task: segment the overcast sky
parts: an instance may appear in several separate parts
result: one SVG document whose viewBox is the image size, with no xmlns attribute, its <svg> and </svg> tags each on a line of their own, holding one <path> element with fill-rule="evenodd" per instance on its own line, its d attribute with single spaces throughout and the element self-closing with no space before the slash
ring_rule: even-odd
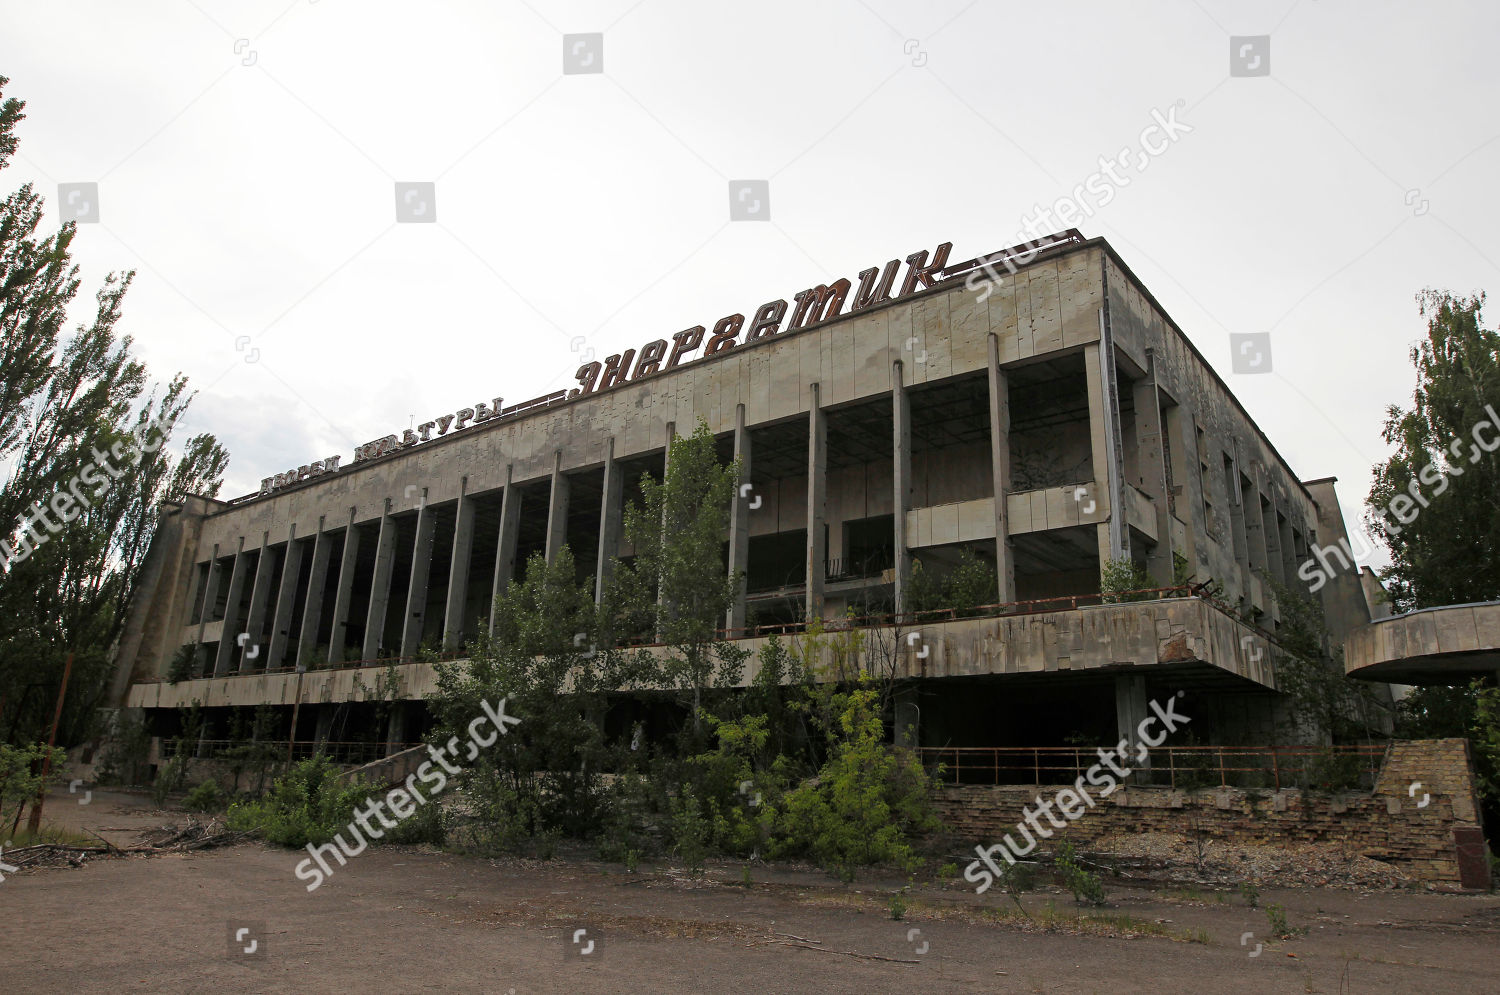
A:
<svg viewBox="0 0 1500 995">
<path fill-rule="evenodd" d="M 214 432 L 233 455 L 224 497 L 255 490 L 261 478 L 367 441 L 499 395 L 511 403 L 565 387 L 588 348 L 600 357 L 951 240 L 954 262 L 1021 241 L 1024 221 L 1100 172 L 1100 160 L 1132 149 L 1077 228 L 1107 237 L 1232 388 L 1302 478 L 1338 476 L 1346 519 L 1358 520 L 1387 404 L 1409 402 L 1414 377 L 1406 354 L 1425 329 L 1412 297 L 1426 285 L 1465 293 L 1500 288 L 1500 216 L 1491 187 L 1500 171 L 1494 54 L 1500 11 L 1494 3 L 1202 0 L 1055 4 L 958 0 L 810 0 L 725 4 L 679 0 L 601 0 L 401 3 L 378 0 L 0 0 L 0 72 L 27 106 L 19 151 L 0 188 L 34 181 L 59 219 L 59 183 L 98 183 L 97 203 L 78 195 L 68 209 L 98 212 L 73 243 L 85 277 L 78 319 L 107 271 L 138 270 L 121 325 L 159 380 L 182 370 L 198 390 L 188 428 Z M 1269 373 L 1233 373 L 1231 335 L 1270 332 Z M 731 181 L 768 180 L 767 220 L 731 220 Z M 428 223 L 398 223 L 398 183 L 435 183 Z M 1174 142 L 1139 139 L 1156 114 L 1179 122 Z"/>
</svg>

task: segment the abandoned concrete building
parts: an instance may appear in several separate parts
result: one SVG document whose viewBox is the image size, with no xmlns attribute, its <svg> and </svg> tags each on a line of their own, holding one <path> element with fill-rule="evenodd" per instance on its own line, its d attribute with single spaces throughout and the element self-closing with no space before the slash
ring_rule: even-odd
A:
<svg viewBox="0 0 1500 995">
<path fill-rule="evenodd" d="M 737 314 L 580 368 L 577 388 L 508 406 L 496 398 L 358 448 L 349 464 L 333 457 L 266 480 L 260 492 L 226 502 L 194 497 L 165 513 L 120 650 L 116 702 L 146 712 L 157 735 L 171 734 L 180 706 L 201 705 L 209 739 L 226 736 L 234 710 L 271 706 L 282 742 L 367 744 L 374 756 L 421 733 L 437 655 L 457 656 L 491 616 L 495 597 L 534 553 L 553 558 L 566 543 L 582 575 L 602 591 L 613 558 L 630 556 L 620 522 L 644 475 L 661 475 L 670 438 L 705 421 L 745 472 L 725 540 L 726 569 L 742 578 L 740 599 L 725 621 L 726 636 L 756 645 L 770 631 L 793 632 L 812 615 L 835 620 L 905 609 L 912 557 L 940 575 L 968 549 L 996 570 L 998 607 L 906 624 L 899 645 L 902 703 L 924 747 L 1064 744 L 1074 734 L 1109 743 L 1133 730 L 1151 700 L 1184 691 L 1199 742 L 1276 743 L 1276 631 L 1282 615 L 1265 577 L 1294 588 L 1312 546 L 1346 536 L 1332 478 L 1303 480 L 1283 459 L 1212 368 L 1107 242 L 1072 231 L 950 266 L 947 246 L 900 261 L 761 307 L 749 322 Z M 1356 568 L 1318 590 L 1334 641 L 1371 620 L 1371 607 Z M 1141 602 L 1101 603 L 1101 566 L 1131 558 L 1165 588 L 1189 579 L 1192 586 Z M 400 677 L 394 714 L 376 729 L 369 690 L 393 660 Z"/>
</svg>

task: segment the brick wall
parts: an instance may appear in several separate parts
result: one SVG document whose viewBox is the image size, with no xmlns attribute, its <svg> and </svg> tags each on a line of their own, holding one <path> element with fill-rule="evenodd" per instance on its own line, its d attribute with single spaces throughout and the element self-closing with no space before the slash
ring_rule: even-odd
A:
<svg viewBox="0 0 1500 995">
<path fill-rule="evenodd" d="M 1415 879 L 1444 887 L 1488 888 L 1489 876 L 1486 862 L 1461 858 L 1460 840 L 1469 840 L 1478 829 L 1473 778 L 1465 740 L 1414 741 L 1393 744 L 1372 793 L 1353 792 L 1330 796 L 1289 789 L 1271 792 L 1221 788 L 1189 792 L 1164 788 L 1122 787 L 1105 799 L 1092 790 L 1095 804 L 1069 828 L 1069 838 L 1084 845 L 1103 836 L 1121 833 L 1184 833 L 1194 816 L 1199 830 L 1225 842 L 1273 845 L 1289 841 L 1340 844 L 1364 856 L 1390 863 Z M 963 786 L 947 786 L 939 792 L 938 809 L 946 824 L 963 839 L 986 845 L 998 844 L 1006 833 L 1021 842 L 1015 827 L 1035 798 L 1051 799 L 1061 786 Z M 1408 787 L 1419 780 L 1422 785 L 1412 797 Z"/>
</svg>

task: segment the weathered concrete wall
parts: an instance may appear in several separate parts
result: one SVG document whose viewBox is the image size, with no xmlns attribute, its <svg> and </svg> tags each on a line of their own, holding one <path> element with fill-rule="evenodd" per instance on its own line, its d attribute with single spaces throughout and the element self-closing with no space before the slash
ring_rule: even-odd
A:
<svg viewBox="0 0 1500 995">
<path fill-rule="evenodd" d="M 1268 499 L 1273 513 L 1284 516 L 1302 544 L 1318 529 L 1319 506 L 1295 473 L 1235 399 L 1225 383 L 1133 276 L 1111 255 L 1106 258 L 1110 328 L 1121 364 L 1146 371 L 1149 349 L 1164 405 L 1180 407 L 1180 424 L 1168 431 L 1173 452 L 1172 513 L 1188 526 L 1184 552 L 1199 579 L 1215 578 L 1230 603 L 1240 598 L 1276 617 L 1271 596 L 1241 565 L 1236 556 L 1232 507 L 1240 501 L 1225 473 L 1224 457 L 1231 458 L 1235 476 L 1249 477 L 1259 495 Z M 1252 562 L 1276 556 L 1283 574 L 1289 566 L 1294 578 L 1298 549 L 1283 549 L 1279 537 L 1269 537 L 1261 524 L 1248 525 Z M 1212 517 L 1205 508 L 1205 488 Z M 1335 501 L 1331 513 L 1339 514 Z"/>
<path fill-rule="evenodd" d="M 1401 680 L 1419 683 L 1439 683 L 1445 678 L 1458 682 L 1477 675 L 1500 671 L 1500 602 L 1427 609 L 1381 619 L 1351 631 L 1344 641 L 1344 661 L 1347 675 L 1380 680 Z"/>
<path fill-rule="evenodd" d="M 155 540 L 147 551 L 128 618 L 120 640 L 108 703 L 117 708 L 126 698 L 131 682 L 156 677 L 181 643 L 180 634 L 191 613 L 191 600 L 197 572 L 194 555 L 209 506 L 215 502 L 189 495 L 181 506 L 165 506 L 161 512 Z"/>
<path fill-rule="evenodd" d="M 1267 793 L 1225 788 L 1189 792 L 1159 788 L 1127 787 L 1101 799 L 1067 830 L 1069 838 L 1085 845 L 1106 835 L 1136 833 L 1187 833 L 1191 827 L 1226 842 L 1275 845 L 1292 842 L 1337 843 L 1353 853 L 1388 862 L 1418 880 L 1446 888 L 1488 888 L 1488 865 L 1468 859 L 1462 851 L 1466 830 L 1474 830 L 1473 781 L 1461 740 L 1396 743 L 1373 792 L 1323 796 L 1290 789 Z M 985 847 L 999 843 L 1006 833 L 1020 841 L 1016 826 L 1036 797 L 1050 798 L 1061 786 L 948 786 L 940 790 L 937 805 L 944 822 L 963 839 Z M 1409 778 L 1423 780 L 1423 787 L 1413 799 L 1408 793 Z M 1423 791 L 1431 796 L 1422 807 Z"/>
<path fill-rule="evenodd" d="M 1034 262 L 995 287 L 966 290 L 958 279 L 861 312 L 750 342 L 670 371 L 504 419 L 490 420 L 211 514 L 196 537 L 178 536 L 188 565 L 208 559 L 212 548 L 257 550 L 266 534 L 274 551 L 291 534 L 313 536 L 323 515 L 335 533 L 351 520 L 370 534 L 389 500 L 404 530 L 423 496 L 429 506 L 497 492 L 510 478 L 516 486 L 546 485 L 556 465 L 564 473 L 600 468 L 611 443 L 617 461 L 657 453 L 666 445 L 668 423 L 686 432 L 701 416 L 715 433 L 731 433 L 741 403 L 751 430 L 807 416 L 814 383 L 826 410 L 890 396 L 894 368 L 908 387 L 942 383 L 985 372 L 993 335 L 1002 372 L 1045 359 L 1074 367 L 1083 406 L 1100 401 L 1100 311 L 1107 299 L 1122 412 L 1147 394 L 1139 386 L 1152 368 L 1165 419 L 1119 415 L 1129 478 L 1112 494 L 1098 410 L 1066 422 L 1057 433 L 1017 434 L 1010 439 L 1015 475 L 1006 502 L 1010 533 L 1097 525 L 1098 548 L 1109 554 L 1109 514 L 1123 502 L 1117 517 L 1156 545 L 1152 568 L 1164 583 L 1171 569 L 1165 543 L 1186 555 L 1198 580 L 1215 579 L 1230 602 L 1240 597 L 1276 616 L 1265 587 L 1236 556 L 1237 541 L 1250 565 L 1285 574 L 1311 536 L 1319 509 L 1212 370 L 1101 239 Z M 912 454 L 911 545 L 988 540 L 995 535 L 995 476 L 988 444 L 970 441 Z M 891 465 L 833 469 L 826 480 L 829 557 L 839 556 L 841 523 L 893 512 Z M 762 505 L 749 519 L 749 532 L 757 537 L 806 528 L 808 483 L 805 475 L 763 480 L 751 473 Z M 186 614 L 173 613 L 160 639 L 142 644 L 126 670 L 162 673 L 185 632 Z M 167 582 L 173 604 L 187 605 L 196 592 L 196 570 L 184 569 Z M 1066 580 L 1092 586 L 1081 561 L 1031 584 L 1052 590 Z M 1254 507 L 1236 531 L 1230 510 L 1245 477 Z M 427 588 L 426 618 L 441 617 L 441 577 Z M 1084 473 L 1095 509 L 1087 512 L 1070 483 Z M 925 360 L 893 365 L 914 338 Z M 544 514 L 546 502 L 528 497 L 523 515 Z M 1162 453 L 1170 451 L 1171 472 L 1163 489 Z M 211 620 L 203 635 L 210 642 L 224 626 Z M 402 617 L 404 606 L 391 602 L 386 621 Z M 1225 453 L 1233 460 L 1233 487 L 1222 466 Z M 1025 454 L 1051 446 L 1041 463 Z M 361 618 L 368 604 L 355 603 L 350 618 Z"/>
<path fill-rule="evenodd" d="M 896 652 L 898 677 L 927 678 L 1076 671 L 1109 667 L 1205 663 L 1265 687 L 1275 686 L 1269 641 L 1197 598 L 1086 607 L 1077 610 L 936 622 L 897 631 L 889 628 L 861 629 L 863 648 L 852 656 L 852 664 L 883 673 L 899 637 L 905 647 Z M 197 702 L 206 707 L 292 704 L 299 698 L 304 703 L 371 700 L 376 678 L 385 672 L 384 666 L 334 671 L 312 671 L 300 676 L 294 673 L 257 674 L 167 683 L 141 683 L 130 688 L 130 707 L 173 708 Z M 399 699 L 420 700 L 436 689 L 436 673 L 431 663 L 398 665 Z M 752 654 L 741 683 L 747 686 L 759 668 L 758 653 L 767 638 L 735 640 Z M 829 631 L 822 638 L 828 643 L 850 640 L 851 631 Z M 800 637 L 791 636 L 783 642 L 804 645 Z M 824 652 L 824 663 L 832 661 L 832 647 Z"/>
</svg>

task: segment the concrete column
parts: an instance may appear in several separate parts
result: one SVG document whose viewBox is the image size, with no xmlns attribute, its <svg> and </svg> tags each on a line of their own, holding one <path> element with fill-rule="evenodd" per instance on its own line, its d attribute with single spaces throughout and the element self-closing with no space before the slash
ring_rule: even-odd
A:
<svg viewBox="0 0 1500 995">
<path fill-rule="evenodd" d="M 1137 451 L 1136 456 L 1137 479 L 1133 483 L 1153 501 L 1158 540 L 1147 556 L 1147 569 L 1161 586 L 1170 586 L 1174 574 L 1165 455 L 1159 393 L 1156 378 L 1153 349 L 1146 351 L 1147 376 L 1132 386 Z"/>
<path fill-rule="evenodd" d="M 296 669 L 300 672 L 307 670 L 316 651 L 331 551 L 331 541 L 325 530 L 325 517 L 320 516 L 314 542 L 308 587 L 305 599 L 295 661 Z"/>
<path fill-rule="evenodd" d="M 1186 557 L 1188 574 L 1196 576 L 1198 570 L 1197 537 L 1205 533 L 1212 524 L 1205 520 L 1203 487 L 1210 483 L 1202 477 L 1196 427 L 1184 405 L 1168 407 L 1164 415 L 1164 429 L 1167 433 L 1173 491 L 1168 500 L 1169 512 L 1184 523 L 1185 547 L 1176 551 Z"/>
<path fill-rule="evenodd" d="M 998 336 L 988 335 L 988 363 L 989 409 L 996 545 L 997 582 L 999 602 L 1006 603 L 1016 600 L 1014 547 L 1009 533 L 1008 518 L 1008 497 L 1012 489 L 1010 447 L 1011 423 L 1007 374 L 1000 368 Z"/>
<path fill-rule="evenodd" d="M 1281 529 L 1277 519 L 1278 504 L 1274 488 L 1267 486 L 1266 492 L 1269 499 L 1262 507 L 1263 529 L 1267 554 L 1267 571 L 1273 579 L 1284 585 L 1287 583 Z"/>
<path fill-rule="evenodd" d="M 328 652 L 330 666 L 342 665 L 348 642 L 348 626 L 352 597 L 352 588 L 359 550 L 359 534 L 355 524 L 355 509 L 351 507 L 344 536 Z"/>
<path fill-rule="evenodd" d="M 296 540 L 295 525 L 289 527 L 288 538 L 283 556 L 282 576 L 277 597 L 267 658 L 265 664 L 267 669 L 280 668 L 284 660 L 292 622 L 303 553 L 303 545 Z"/>
<path fill-rule="evenodd" d="M 1267 572 L 1269 559 L 1267 536 L 1262 506 L 1263 476 L 1261 469 L 1256 463 L 1247 461 L 1243 465 L 1250 483 L 1248 492 L 1242 492 L 1243 505 L 1242 512 L 1244 518 L 1248 556 L 1252 574 Z"/>
<path fill-rule="evenodd" d="M 1278 501 L 1277 510 L 1283 513 L 1278 525 L 1279 545 L 1282 559 L 1283 583 L 1290 589 L 1294 589 L 1297 582 L 1297 573 L 1299 566 L 1293 536 L 1292 513 L 1290 504 Z"/>
<path fill-rule="evenodd" d="M 488 615 L 488 627 L 493 632 L 496 622 L 496 601 L 513 580 L 518 539 L 522 497 L 513 480 L 513 465 L 507 467 L 494 572 L 493 590 Z"/>
<path fill-rule="evenodd" d="M 607 443 L 601 499 L 601 513 L 594 593 L 596 605 L 601 604 L 605 593 L 612 579 L 614 563 L 618 554 L 622 529 L 624 501 L 623 469 L 615 458 L 615 440 L 612 436 Z"/>
<path fill-rule="evenodd" d="M 361 659 L 372 662 L 379 657 L 387 613 L 395 557 L 396 523 L 391 514 L 391 501 L 387 498 L 384 502 L 384 508 L 380 522 L 372 584 Z"/>
<path fill-rule="evenodd" d="M 740 462 L 736 493 L 730 510 L 728 553 L 729 557 L 728 572 L 735 585 L 735 595 L 726 617 L 726 628 L 732 630 L 745 629 L 747 617 L 747 582 L 750 505 L 762 499 L 744 489 L 751 484 L 751 436 L 746 423 L 746 406 L 742 403 L 737 405 L 734 440 L 734 457 Z"/>
<path fill-rule="evenodd" d="M 249 636 L 241 649 L 240 674 L 263 668 L 267 649 L 265 637 L 267 607 L 270 600 L 271 581 L 275 570 L 276 551 L 269 543 L 269 532 L 264 531 L 244 631 Z"/>
<path fill-rule="evenodd" d="M 207 659 L 202 659 L 202 648 L 205 633 L 210 614 L 216 604 L 219 579 L 219 546 L 216 542 L 213 547 L 201 599 L 200 618 L 196 640 L 195 658 L 193 676 L 200 676 L 208 663 Z"/>
<path fill-rule="evenodd" d="M 472 552 L 475 512 L 474 499 L 467 492 L 467 476 L 461 480 L 444 616 L 443 651 L 457 651 L 463 641 L 470 559 Z"/>
<path fill-rule="evenodd" d="M 566 534 L 570 492 L 570 481 L 561 469 L 562 453 L 559 449 L 555 454 L 551 482 L 545 550 L 546 562 L 550 565 L 567 540 Z"/>
<path fill-rule="evenodd" d="M 1100 564 L 1129 555 L 1128 531 L 1124 523 L 1124 504 L 1121 498 L 1123 477 L 1120 464 L 1118 421 L 1119 413 L 1113 389 L 1112 351 L 1097 344 L 1085 345 L 1084 356 L 1088 394 L 1094 489 L 1103 493 L 1091 495 L 1108 513 L 1108 518 L 1097 526 Z M 1105 333 L 1101 311 L 1101 336 Z"/>
<path fill-rule="evenodd" d="M 233 665 L 233 653 L 237 647 L 236 638 L 241 629 L 240 605 L 245 577 L 248 570 L 248 558 L 243 550 L 245 538 L 241 536 L 231 569 L 226 606 L 214 667 L 214 677 L 228 675 Z"/>
<path fill-rule="evenodd" d="M 904 379 L 904 366 L 901 360 L 895 360 L 892 370 L 893 446 L 893 486 L 894 600 L 896 613 L 903 613 L 909 610 L 909 589 L 912 561 L 907 532 L 907 518 L 912 506 L 913 483 L 911 457 L 911 434 L 910 411 Z"/>
<path fill-rule="evenodd" d="M 434 527 L 433 511 L 427 500 L 427 489 L 423 488 L 419 509 L 402 634 L 400 656 L 408 658 L 413 657 L 420 647 L 423 635 L 429 585 Z"/>
<path fill-rule="evenodd" d="M 826 495 L 827 431 L 826 416 L 821 408 L 819 384 L 815 383 L 810 386 L 807 510 L 807 572 L 805 614 L 808 621 L 821 617 L 824 599 L 824 571 L 826 556 Z"/>
<path fill-rule="evenodd" d="M 1139 724 L 1149 715 L 1144 676 L 1115 676 L 1115 689 L 1118 735 L 1128 743 L 1132 760 L 1138 759 L 1137 748 L 1141 745 L 1138 733 Z M 1139 769 L 1150 769 L 1149 756 L 1147 761 L 1135 764 Z"/>
</svg>

